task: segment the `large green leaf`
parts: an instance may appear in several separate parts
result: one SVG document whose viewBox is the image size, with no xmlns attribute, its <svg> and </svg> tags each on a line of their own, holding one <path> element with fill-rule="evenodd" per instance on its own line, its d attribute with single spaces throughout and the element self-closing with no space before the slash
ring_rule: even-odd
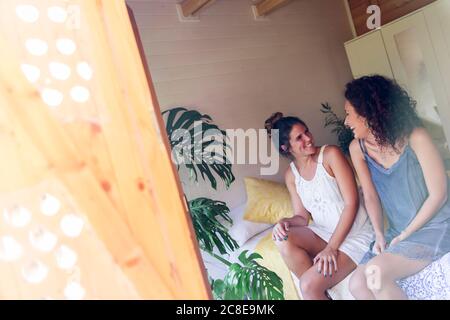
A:
<svg viewBox="0 0 450 320">
<path fill-rule="evenodd" d="M 193 181 L 198 182 L 199 173 L 204 181 L 209 181 L 212 188 L 217 189 L 217 178 L 224 182 L 227 189 L 235 179 L 232 170 L 231 162 L 227 158 L 230 148 L 227 142 L 226 132 L 222 130 L 216 125 L 212 123 L 212 119 L 209 115 L 201 113 L 195 110 L 191 110 L 181 107 L 171 109 L 167 110 L 162 113 L 166 124 L 166 131 L 169 137 L 170 145 L 176 156 L 176 163 L 179 170 L 183 165 L 189 172 L 189 176 Z M 184 139 L 184 134 L 188 134 L 189 139 Z M 210 152 L 214 149 L 214 153 Z"/>
<path fill-rule="evenodd" d="M 223 281 L 216 283 L 221 286 L 214 292 L 221 293 L 216 295 L 216 298 L 228 300 L 230 299 L 237 300 L 251 299 L 252 300 L 284 300 L 283 287 L 282 279 L 274 272 L 258 264 L 257 259 L 262 259 L 261 255 L 257 253 L 248 254 L 248 250 L 244 250 L 238 257 L 239 263 L 234 263 L 229 266 L 229 270 Z"/>
<path fill-rule="evenodd" d="M 220 223 L 216 217 L 220 217 L 232 224 L 232 220 L 228 214 L 229 213 L 229 209 L 224 202 L 205 198 L 197 198 L 188 202 L 189 210 L 192 216 L 195 232 L 201 248 L 211 253 L 216 246 L 221 254 L 225 254 L 228 250 L 233 251 L 239 247 L 237 243 L 228 233 L 227 228 Z"/>
<path fill-rule="evenodd" d="M 211 288 L 215 299 L 217 300 L 224 296 L 225 286 L 223 280 L 218 279 L 216 280 L 211 280 Z"/>
</svg>

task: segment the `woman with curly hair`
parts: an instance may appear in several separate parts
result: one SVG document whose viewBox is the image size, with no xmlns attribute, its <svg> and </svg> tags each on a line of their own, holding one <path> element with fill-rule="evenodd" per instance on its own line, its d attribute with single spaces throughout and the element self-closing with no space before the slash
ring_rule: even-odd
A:
<svg viewBox="0 0 450 320">
<path fill-rule="evenodd" d="M 297 117 L 285 117 L 279 112 L 273 115 L 266 121 L 265 126 L 278 146 L 280 154 L 288 158 L 292 161 L 285 175 L 285 181 L 291 197 L 294 213 L 293 218 L 285 218 L 278 222 L 273 230 L 273 239 L 289 269 L 300 279 L 300 288 L 304 299 L 327 299 L 326 290 L 337 284 L 353 271 L 368 249 L 372 240 L 373 230 L 364 207 L 359 201 L 359 195 L 352 169 L 340 149 L 335 146 L 327 146 L 317 147 L 314 143 L 314 139 L 306 124 Z M 311 216 L 314 221 L 308 225 Z"/>
<path fill-rule="evenodd" d="M 345 93 L 346 101 L 345 105 L 346 115 L 345 124 L 353 130 L 355 137 L 350 146 L 351 157 L 362 186 L 366 208 L 375 232 L 375 239 L 372 250 L 368 252 L 350 280 L 350 291 L 356 299 L 403 299 L 407 296 L 397 285 L 397 280 L 414 274 L 450 251 L 450 218 L 449 183 L 443 161 L 431 138 L 422 125 L 415 108 L 415 103 L 403 88 L 393 81 L 381 76 L 375 75 L 359 78 L 347 84 Z M 388 227 L 385 233 L 383 214 L 383 208 L 387 218 Z"/>
</svg>

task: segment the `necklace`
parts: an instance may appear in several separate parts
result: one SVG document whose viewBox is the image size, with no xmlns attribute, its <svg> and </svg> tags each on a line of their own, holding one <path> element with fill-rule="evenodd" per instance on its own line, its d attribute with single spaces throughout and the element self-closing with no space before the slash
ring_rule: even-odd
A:
<svg viewBox="0 0 450 320">
<path fill-rule="evenodd" d="M 402 153 L 397 151 L 392 147 L 391 146 L 381 147 L 372 143 L 371 142 L 366 140 L 366 147 L 375 153 L 384 161 L 388 160 L 388 159 L 398 155 Z"/>
</svg>

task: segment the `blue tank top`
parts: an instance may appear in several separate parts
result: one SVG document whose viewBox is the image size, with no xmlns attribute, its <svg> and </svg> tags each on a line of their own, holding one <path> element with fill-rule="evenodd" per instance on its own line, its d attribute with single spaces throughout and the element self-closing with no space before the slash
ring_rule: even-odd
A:
<svg viewBox="0 0 450 320">
<path fill-rule="evenodd" d="M 388 242 L 394 237 L 400 234 L 410 223 L 416 215 L 429 195 L 428 191 L 420 164 L 412 148 L 408 144 L 396 163 L 389 168 L 385 168 L 368 155 L 364 143 L 360 140 L 359 142 L 372 177 L 373 182 L 377 191 L 388 221 L 389 225 L 388 229 L 385 235 Z M 435 225 L 436 226 L 450 218 L 450 201 L 447 202 L 433 217 L 425 226 Z M 423 241 L 428 242 L 433 239 L 422 239 Z M 447 177 L 447 182 L 449 186 L 449 180 Z"/>
</svg>

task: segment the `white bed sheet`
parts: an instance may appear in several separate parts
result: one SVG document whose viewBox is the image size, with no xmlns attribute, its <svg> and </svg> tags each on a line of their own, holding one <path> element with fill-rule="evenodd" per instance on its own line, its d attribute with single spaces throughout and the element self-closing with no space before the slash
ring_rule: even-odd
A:
<svg viewBox="0 0 450 320">
<path fill-rule="evenodd" d="M 202 252 L 203 260 L 206 270 L 207 268 L 208 275 L 214 279 L 223 279 L 227 273 L 228 269 L 224 264 L 217 259 L 205 252 Z M 250 239 L 242 246 L 233 252 L 226 255 L 222 255 L 222 257 L 231 262 L 237 262 L 239 254 L 245 250 L 250 250 L 248 251 L 253 252 L 260 240 L 273 231 L 271 226 L 270 228 L 258 234 Z"/>
</svg>

